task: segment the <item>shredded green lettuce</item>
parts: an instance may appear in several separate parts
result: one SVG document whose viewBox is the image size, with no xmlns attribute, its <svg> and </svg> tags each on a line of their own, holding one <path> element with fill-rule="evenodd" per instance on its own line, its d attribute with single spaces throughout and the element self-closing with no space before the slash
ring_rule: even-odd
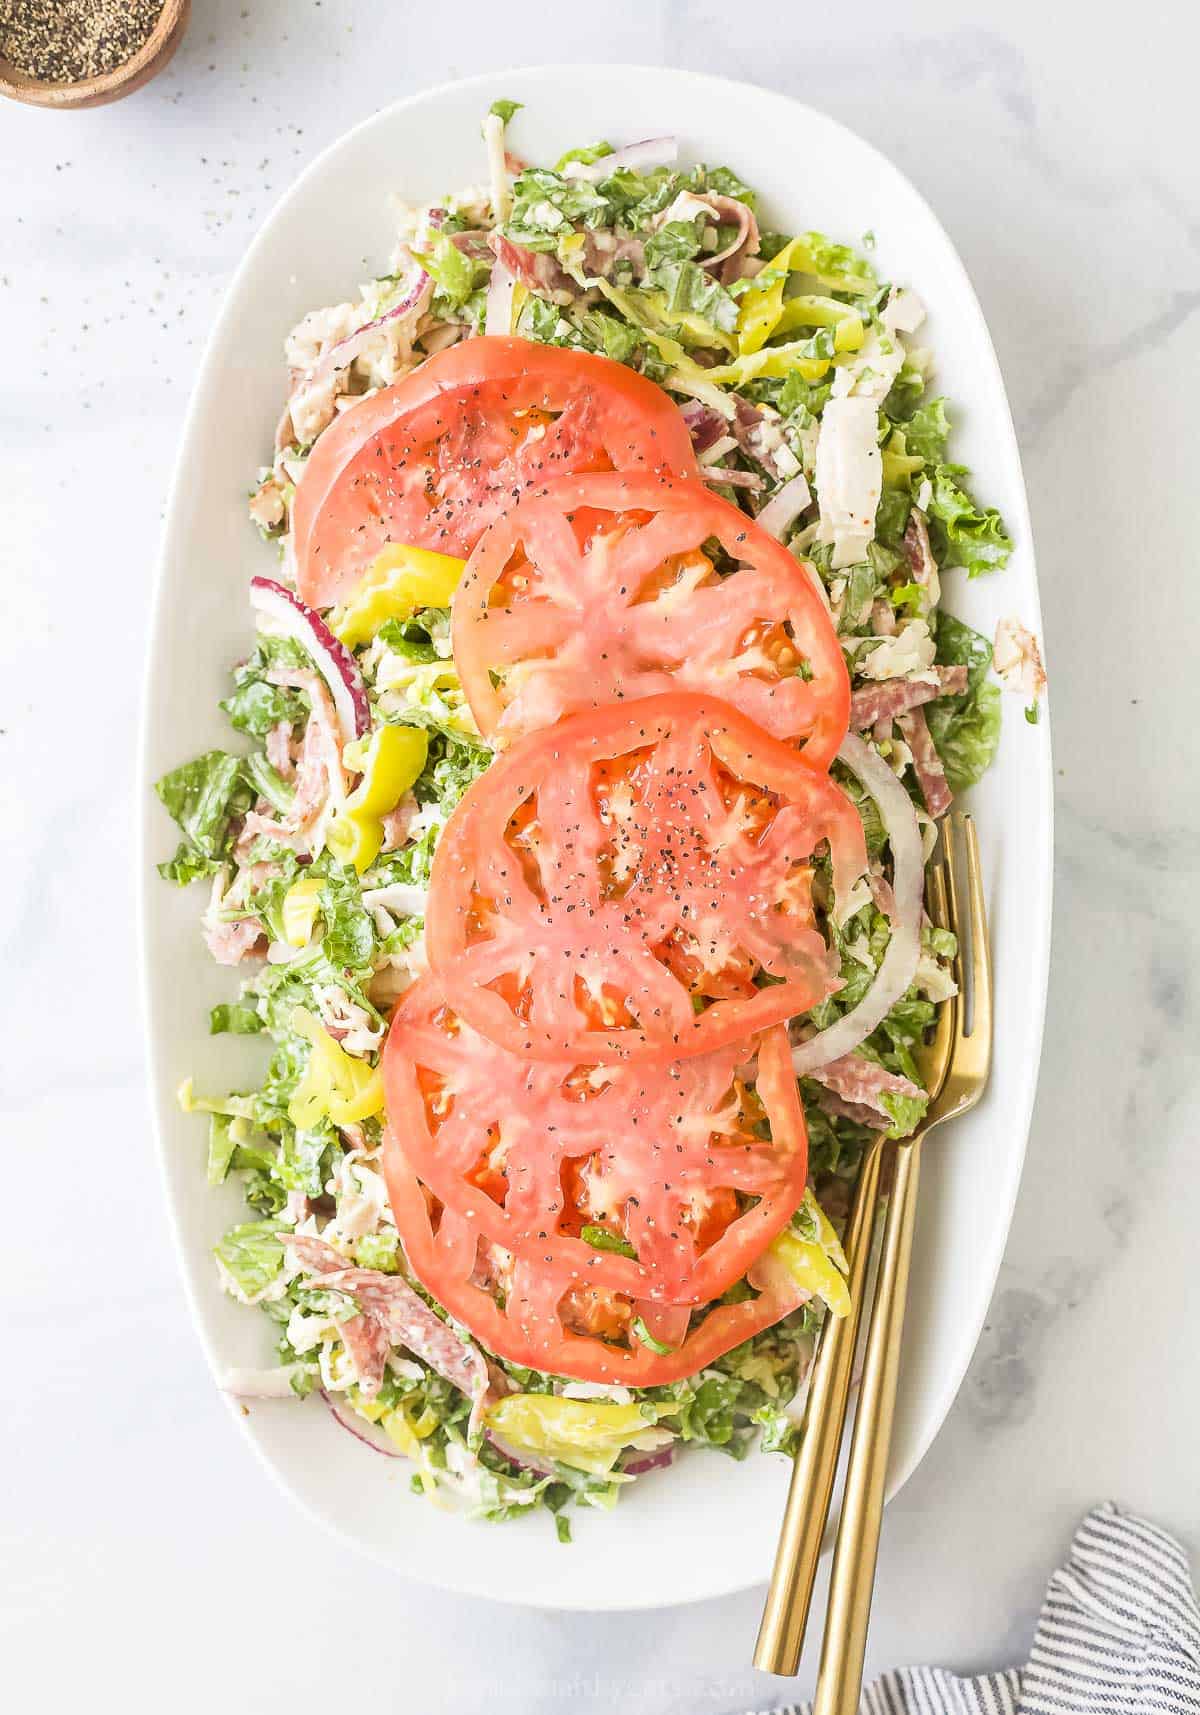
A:
<svg viewBox="0 0 1200 1715">
<path fill-rule="evenodd" d="M 161 802 L 183 832 L 184 839 L 173 860 L 158 867 L 164 878 L 182 881 L 213 873 L 226 853 L 231 820 L 247 812 L 253 800 L 253 790 L 247 781 L 243 758 L 213 749 L 165 775 L 155 787 Z"/>
<path fill-rule="evenodd" d="M 282 1270 L 284 1251 L 278 1235 L 284 1229 L 278 1221 L 262 1220 L 236 1226 L 229 1230 L 214 1248 L 214 1255 L 223 1271 L 245 1299 L 257 1298 L 270 1287 Z"/>
<path fill-rule="evenodd" d="M 978 507 L 960 480 L 968 474 L 966 467 L 956 464 L 938 464 L 932 474 L 932 497 L 929 504 L 930 540 L 936 557 L 943 566 L 965 568 L 971 577 L 1002 568 L 1010 557 L 1012 542 L 996 509 Z"/>
<path fill-rule="evenodd" d="M 944 610 L 938 614 L 936 643 L 938 664 L 968 666 L 968 687 L 961 696 L 944 696 L 927 706 L 926 715 L 929 731 L 943 763 L 949 785 L 954 792 L 961 792 L 978 781 L 992 762 L 999 742 L 1001 723 L 1001 697 L 999 688 L 986 680 L 993 653 L 987 639 Z"/>
</svg>

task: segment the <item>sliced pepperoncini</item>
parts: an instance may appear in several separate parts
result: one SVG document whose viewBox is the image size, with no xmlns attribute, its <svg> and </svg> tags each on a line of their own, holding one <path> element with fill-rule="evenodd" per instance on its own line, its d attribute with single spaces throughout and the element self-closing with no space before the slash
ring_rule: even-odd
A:
<svg viewBox="0 0 1200 1715">
<path fill-rule="evenodd" d="M 487 1420 L 497 1433 L 517 1447 L 597 1475 L 608 1474 L 624 1447 L 632 1445 L 648 1451 L 671 1440 L 670 1433 L 656 1430 L 637 1405 L 604 1400 L 580 1400 L 557 1395 L 513 1393 L 497 1401 L 487 1413 Z"/>
<path fill-rule="evenodd" d="M 295 882 L 284 897 L 281 910 L 283 936 L 288 945 L 297 948 L 305 947 L 311 939 L 320 907 L 319 903 L 323 882 L 321 878 L 307 875 Z"/>
<path fill-rule="evenodd" d="M 404 544 L 391 544 L 381 551 L 355 590 L 354 597 L 329 620 L 332 631 L 346 647 L 353 648 L 370 640 L 387 620 L 408 618 L 421 607 L 449 607 L 466 563 L 463 559 Z"/>
<path fill-rule="evenodd" d="M 343 748 L 343 759 L 348 767 L 362 771 L 360 781 L 326 831 L 326 845 L 342 865 L 352 865 L 360 875 L 368 869 L 383 845 L 382 819 L 419 778 L 428 757 L 428 738 L 425 730 L 388 723 L 378 729 L 367 744 L 357 740 Z"/>
<path fill-rule="evenodd" d="M 302 1008 L 295 1008 L 291 1016 L 291 1028 L 311 1044 L 308 1062 L 289 1102 L 288 1116 L 297 1127 L 308 1130 L 325 1117 L 337 1125 L 356 1123 L 383 1112 L 384 1092 L 382 1074 L 365 1061 L 348 1055 L 313 1016 Z"/>
<path fill-rule="evenodd" d="M 836 1232 L 808 1187 L 802 1206 L 815 1225 L 817 1233 L 816 1239 L 804 1239 L 794 1229 L 786 1229 L 776 1237 L 769 1248 L 770 1256 L 784 1267 L 796 1285 L 821 1299 L 835 1318 L 843 1318 L 850 1310 L 850 1297 L 846 1282 L 847 1262 Z"/>
<path fill-rule="evenodd" d="M 848 306 L 834 299 L 813 295 L 799 295 L 784 302 L 773 333 L 776 337 L 802 327 L 831 327 L 835 330 L 834 347 L 838 353 L 860 350 L 865 337 L 864 325 L 859 315 Z"/>
<path fill-rule="evenodd" d="M 822 274 L 807 238 L 800 236 L 789 242 L 764 268 L 741 295 L 738 322 L 738 351 L 744 357 L 758 353 L 770 338 L 802 326 L 835 327 L 835 349 L 842 352 L 860 348 L 865 334 L 860 317 L 847 306 L 827 297 L 801 296 L 785 302 L 784 296 L 790 272 L 806 273 L 839 290 L 870 290 L 870 282 L 855 276 Z M 820 377 L 804 374 L 809 381 Z"/>
</svg>

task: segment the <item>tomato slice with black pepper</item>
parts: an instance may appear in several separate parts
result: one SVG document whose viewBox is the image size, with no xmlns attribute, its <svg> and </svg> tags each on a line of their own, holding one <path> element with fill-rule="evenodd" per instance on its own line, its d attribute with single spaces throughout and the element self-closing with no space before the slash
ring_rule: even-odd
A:
<svg viewBox="0 0 1200 1715">
<path fill-rule="evenodd" d="M 608 1293 L 613 1321 L 629 1325 L 647 1303 L 666 1306 L 705 1304 L 739 1280 L 790 1218 L 803 1197 L 807 1171 L 807 1136 L 784 1027 L 776 1026 L 757 1043 L 740 1041 L 682 1062 L 592 1066 L 527 1060 L 483 1038 L 448 1007 L 434 978 L 426 977 L 408 991 L 394 1013 L 383 1058 L 388 1119 L 414 1172 L 439 1204 L 469 1220 L 483 1241 L 515 1257 L 569 1265 L 581 1287 Z"/>
<path fill-rule="evenodd" d="M 480 1037 L 447 1007 L 435 982 L 427 977 L 406 994 L 393 1018 L 383 1062 L 388 1114 L 382 1165 L 409 1266 L 429 1292 L 497 1355 L 558 1375 L 646 1386 L 689 1375 L 796 1307 L 803 1297 L 784 1282 L 732 1305 L 712 1302 L 744 1276 L 787 1222 L 803 1196 L 807 1164 L 806 1132 L 784 1029 L 675 1065 L 589 1067 L 524 1061 Z"/>
<path fill-rule="evenodd" d="M 504 740 L 548 726 L 567 713 L 682 688 L 721 697 L 776 737 L 802 743 L 810 761 L 828 767 L 847 731 L 851 690 L 842 650 L 815 573 L 734 506 L 695 481 L 663 481 L 645 474 L 611 473 L 561 478 L 532 489 L 491 524 L 474 549 L 454 603 L 453 653 L 480 730 Z"/>
<path fill-rule="evenodd" d="M 817 915 L 846 897 L 867 866 L 862 823 L 852 803 L 824 771 L 726 704 L 679 692 L 573 716 L 514 744 L 473 784 L 447 823 L 436 853 L 426 913 L 426 945 L 430 965 L 455 1013 L 496 1044 L 523 1058 L 593 1062 L 679 1059 L 736 1042 L 812 1008 L 836 988 L 839 963 Z"/>
<path fill-rule="evenodd" d="M 384 1175 L 410 1267 L 442 1306 L 496 1355 L 544 1372 L 581 1380 L 646 1388 L 690 1376 L 798 1308 L 809 1294 L 781 1278 L 739 1303 L 715 1303 L 698 1319 L 682 1306 L 642 1320 L 647 1335 L 666 1351 L 654 1350 L 634 1331 L 630 1339 L 609 1314 L 602 1290 L 580 1283 L 576 1268 L 564 1259 L 514 1258 L 504 1272 L 497 1272 L 494 1257 L 482 1256 L 479 1235 L 469 1217 L 441 1207 L 418 1179 L 396 1134 L 389 1129 L 384 1140 Z M 564 1300 L 575 1304 L 564 1312 Z"/>
<path fill-rule="evenodd" d="M 466 558 L 492 519 L 521 495 L 551 476 L 582 470 L 692 474 L 696 468 L 689 432 L 677 407 L 664 391 L 633 370 L 602 357 L 539 345 L 517 337 L 478 337 L 431 357 L 410 375 L 347 409 L 318 439 L 303 471 L 292 510 L 292 538 L 299 594 L 318 609 L 345 599 L 382 548 L 396 541 Z"/>
</svg>

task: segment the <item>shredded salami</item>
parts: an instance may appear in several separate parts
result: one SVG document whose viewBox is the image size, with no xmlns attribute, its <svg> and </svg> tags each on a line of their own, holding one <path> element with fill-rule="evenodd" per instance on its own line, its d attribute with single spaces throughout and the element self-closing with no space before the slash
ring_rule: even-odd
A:
<svg viewBox="0 0 1200 1715">
<path fill-rule="evenodd" d="M 864 730 L 883 720 L 891 720 L 943 695 L 961 695 L 967 689 L 967 669 L 965 665 L 935 667 L 928 671 L 864 686 L 852 695 L 850 725 L 854 730 Z"/>
<path fill-rule="evenodd" d="M 938 590 L 938 572 L 931 548 L 924 516 L 917 508 L 912 507 L 902 540 L 904 550 L 912 575 L 912 580 L 924 589 L 932 591 L 931 604 L 936 603 Z"/>
<path fill-rule="evenodd" d="M 273 819 L 253 810 L 245 819 L 243 836 L 248 842 L 261 833 L 276 842 L 304 852 L 310 848 L 312 831 L 331 793 L 340 798 L 346 788 L 336 714 L 330 695 L 317 674 L 303 669 L 273 671 L 267 675 L 269 683 L 303 690 L 310 699 L 311 709 L 294 772 L 295 793 L 291 804 L 281 818 Z"/>
<path fill-rule="evenodd" d="M 499 233 L 492 233 L 488 240 L 488 246 L 500 264 L 525 286 L 558 302 L 570 303 L 579 293 L 579 286 L 560 266 L 552 253 L 534 251 L 514 243 Z"/>
<path fill-rule="evenodd" d="M 226 966 L 235 966 L 257 949 L 265 932 L 261 923 L 257 917 L 248 917 L 233 921 L 219 922 L 204 931 L 205 943 L 211 955 L 217 963 Z"/>
<path fill-rule="evenodd" d="M 352 1362 L 358 1367 L 350 1339 L 362 1340 L 356 1325 L 364 1321 L 372 1323 L 382 1337 L 384 1361 L 391 1346 L 404 1347 L 473 1401 L 475 1416 L 484 1410 L 494 1384 L 483 1355 L 476 1346 L 464 1340 L 428 1306 L 402 1276 L 348 1265 L 346 1259 L 323 1241 L 303 1235 L 283 1235 L 283 1241 L 308 1271 L 319 1274 L 328 1289 L 347 1293 L 360 1305 L 363 1314 L 340 1326 Z M 382 1365 L 372 1391 L 377 1391 L 383 1372 Z"/>
<path fill-rule="evenodd" d="M 363 1312 L 340 1324 L 339 1331 L 359 1387 L 365 1396 L 371 1397 L 378 1393 L 384 1377 L 390 1344 L 387 1332 L 379 1320 Z M 325 1279 L 345 1268 L 345 1258 L 323 1241 L 308 1235 L 281 1235 L 282 1242 L 301 1263 L 304 1269 Z"/>
<path fill-rule="evenodd" d="M 831 1110 L 873 1126 L 890 1125 L 893 1119 L 882 1105 L 882 1096 L 891 1094 L 917 1099 L 924 1097 L 924 1091 L 908 1077 L 890 1071 L 864 1055 L 854 1052 L 828 1063 L 811 1075 L 840 1105 Z"/>
<path fill-rule="evenodd" d="M 882 1116 L 877 1109 L 864 1104 L 851 1102 L 822 1087 L 816 1099 L 821 1110 L 833 1117 L 843 1118 L 876 1130 L 884 1129 L 891 1122 Z"/>
<path fill-rule="evenodd" d="M 945 814 L 954 799 L 946 778 L 944 767 L 928 728 L 923 709 L 915 708 L 899 716 L 897 723 L 912 753 L 914 769 L 930 816 L 936 819 Z"/>
</svg>

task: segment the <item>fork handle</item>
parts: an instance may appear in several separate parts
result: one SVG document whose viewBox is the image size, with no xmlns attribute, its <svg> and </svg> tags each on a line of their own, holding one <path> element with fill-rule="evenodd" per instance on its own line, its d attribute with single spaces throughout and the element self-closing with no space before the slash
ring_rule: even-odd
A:
<svg viewBox="0 0 1200 1715">
<path fill-rule="evenodd" d="M 858 1715 L 893 1422 L 919 1180 L 921 1135 L 895 1148 L 895 1177 L 885 1220 L 873 1313 L 868 1328 L 862 1383 L 854 1426 L 831 1576 L 825 1627 L 813 1715 Z"/>
<path fill-rule="evenodd" d="M 846 1236 L 850 1310 L 844 1318 L 825 1317 L 804 1413 L 801 1443 L 795 1461 L 773 1569 L 753 1660 L 757 1669 L 781 1675 L 795 1675 L 800 1658 L 840 1455 L 874 1226 L 882 1150 L 875 1141 L 864 1156 Z"/>
</svg>

